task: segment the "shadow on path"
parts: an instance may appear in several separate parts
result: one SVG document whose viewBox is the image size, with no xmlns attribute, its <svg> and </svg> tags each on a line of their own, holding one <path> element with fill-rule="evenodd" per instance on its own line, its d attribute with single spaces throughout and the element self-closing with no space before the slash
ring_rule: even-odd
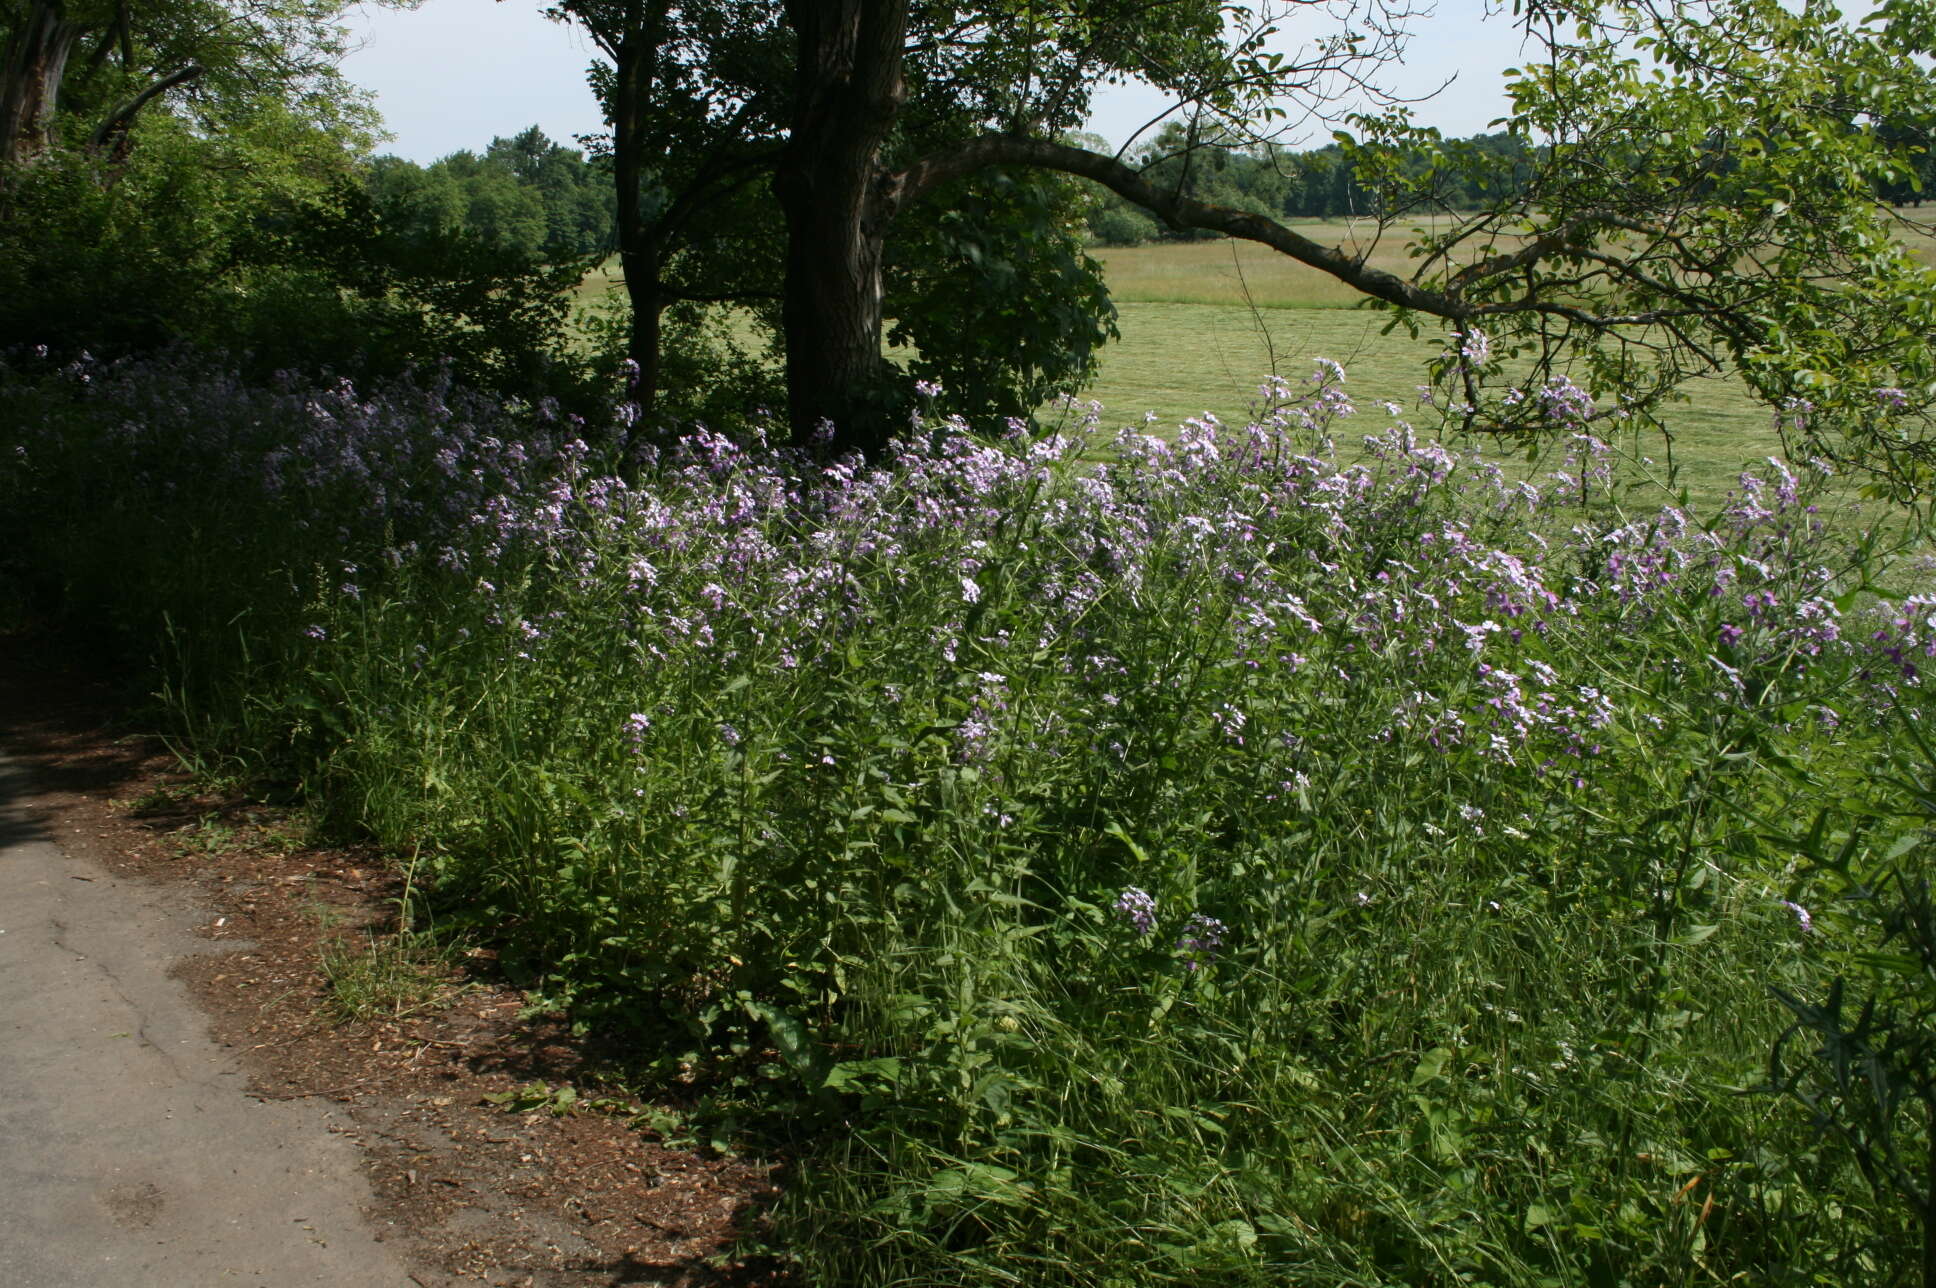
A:
<svg viewBox="0 0 1936 1288">
<path fill-rule="evenodd" d="M 0 848 L 35 841 L 52 840 L 52 826 L 49 812 L 28 804 L 31 785 L 29 775 L 24 766 L 17 762 L 0 762 Z"/>
</svg>

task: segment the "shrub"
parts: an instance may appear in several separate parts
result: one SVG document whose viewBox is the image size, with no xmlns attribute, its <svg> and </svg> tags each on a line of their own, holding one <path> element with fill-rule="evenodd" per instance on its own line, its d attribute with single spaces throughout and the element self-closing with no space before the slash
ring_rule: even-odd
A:
<svg viewBox="0 0 1936 1288">
<path fill-rule="evenodd" d="M 1138 246 L 1158 239 L 1161 230 L 1154 220 L 1139 210 L 1126 205 L 1113 204 L 1102 206 L 1091 213 L 1088 219 L 1088 227 L 1095 243 L 1104 246 Z"/>
</svg>

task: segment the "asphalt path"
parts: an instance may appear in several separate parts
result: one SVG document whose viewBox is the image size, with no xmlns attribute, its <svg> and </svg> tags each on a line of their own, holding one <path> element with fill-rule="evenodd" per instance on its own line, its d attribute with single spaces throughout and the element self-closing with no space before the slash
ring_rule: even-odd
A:
<svg viewBox="0 0 1936 1288">
<path fill-rule="evenodd" d="M 370 1198 L 351 1142 L 331 1130 L 342 1125 L 322 1103 L 253 1100 L 234 1058 L 212 1040 L 185 988 L 167 975 L 169 962 L 205 947 L 191 932 L 200 917 L 178 891 L 123 879 L 61 849 L 51 817 L 35 807 L 23 766 L 0 755 L 0 1284 L 10 1288 L 210 1288 L 221 1285 L 405 1286 L 414 1280 L 362 1211 Z"/>
</svg>

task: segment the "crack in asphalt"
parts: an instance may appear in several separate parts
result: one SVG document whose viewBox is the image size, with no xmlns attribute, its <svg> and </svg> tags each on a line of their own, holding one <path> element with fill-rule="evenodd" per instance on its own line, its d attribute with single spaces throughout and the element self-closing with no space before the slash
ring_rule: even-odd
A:
<svg viewBox="0 0 1936 1288">
<path fill-rule="evenodd" d="M 217 1089 L 223 1086 L 218 1080 L 227 1070 L 209 1076 L 185 1068 L 172 1050 L 153 1039 L 149 1032 L 151 1017 L 143 1004 L 130 994 L 124 981 L 108 961 L 83 952 L 63 939 L 70 931 L 68 925 L 56 917 L 48 917 L 48 923 L 56 932 L 50 942 L 79 961 L 88 963 L 106 982 L 114 995 L 133 1015 L 133 1026 L 130 1032 L 139 1045 L 153 1052 L 163 1060 L 178 1081 L 203 1089 Z"/>
</svg>

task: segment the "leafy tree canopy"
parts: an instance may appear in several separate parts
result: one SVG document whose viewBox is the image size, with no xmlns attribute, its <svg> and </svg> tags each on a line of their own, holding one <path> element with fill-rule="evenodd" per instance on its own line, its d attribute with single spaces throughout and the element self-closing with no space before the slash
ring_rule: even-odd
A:
<svg viewBox="0 0 1936 1288">
<path fill-rule="evenodd" d="M 1880 125 L 1936 120 L 1936 88 L 1924 59 L 1936 22 L 1929 0 L 1892 0 L 1858 21 L 1817 0 L 1792 12 L 1776 0 L 1604 5 L 1588 0 L 1532 0 L 1517 18 L 1540 55 L 1510 77 L 1509 146 L 1447 142 L 1401 107 L 1349 114 L 1335 142 L 1368 206 L 1350 242 L 1325 246 L 1260 209 L 1193 196 L 1190 176 L 1213 172 L 1216 153 L 1271 146 L 1288 123 L 1339 112 L 1406 43 L 1413 14 L 1377 4 L 1355 6 L 1295 56 L 1274 51 L 1278 22 L 1298 6 L 1090 2 L 962 8 L 887 0 L 789 6 L 798 74 L 779 197 L 789 225 L 788 354 L 794 430 L 804 436 L 825 417 L 851 426 L 846 442 L 866 450 L 887 425 L 861 390 L 884 377 L 869 355 L 875 248 L 925 218 L 930 194 L 992 167 L 1050 169 L 1094 180 L 1170 226 L 1256 240 L 1353 286 L 1400 325 L 1443 330 L 1451 342 L 1437 373 L 1447 414 L 1466 430 L 1508 434 L 1550 429 L 1547 382 L 1564 373 L 1597 395 L 1574 419 L 1654 417 L 1687 380 L 1738 371 L 1809 449 L 1875 468 L 1904 494 L 1928 491 L 1936 458 L 1925 415 L 1936 399 L 1936 282 L 1903 248 L 1881 190 L 1913 173 L 1921 152 Z M 1158 136 L 1157 155 L 1112 156 L 1064 141 L 1097 85 L 1131 75 L 1170 92 L 1178 133 Z M 898 131 L 932 75 L 979 129 L 924 150 Z M 1376 268 L 1367 246 L 1415 231 L 1420 254 L 1407 274 Z"/>
<path fill-rule="evenodd" d="M 364 95 L 352 89 L 339 73 L 345 34 L 339 22 L 348 0 L 164 0 L 136 5 L 127 0 L 0 0 L 0 166 L 30 165 L 57 145 L 125 157 L 133 121 L 159 101 L 204 132 L 219 132 L 229 121 L 252 114 L 268 95 L 293 117 L 344 139 L 367 144 L 377 120 Z"/>
<path fill-rule="evenodd" d="M 183 342 L 225 350 L 256 365 L 379 371 L 448 361 L 465 378 L 532 393 L 572 392 L 563 340 L 564 290 L 579 272 L 547 270 L 522 248 L 463 226 L 434 230 L 388 216 L 359 183 L 359 162 L 375 136 L 376 116 L 336 69 L 342 50 L 339 0 L 172 0 L 140 6 L 94 0 L 0 0 L 0 234 L 0 345 L 34 344 L 111 356 Z M 490 171 L 508 176 L 555 163 L 549 143 L 536 136 L 506 142 Z M 511 179 L 508 192 L 486 192 L 464 216 L 509 225 L 524 215 L 525 190 Z M 550 211 L 540 203 L 530 235 L 548 241 Z"/>
</svg>

